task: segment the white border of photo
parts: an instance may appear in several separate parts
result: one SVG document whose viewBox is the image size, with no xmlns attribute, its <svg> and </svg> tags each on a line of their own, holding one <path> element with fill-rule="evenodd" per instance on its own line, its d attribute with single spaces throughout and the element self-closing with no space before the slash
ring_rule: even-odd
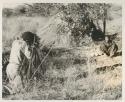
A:
<svg viewBox="0 0 125 102">
<path fill-rule="evenodd" d="M 0 83 L 1 81 L 0 86 L 0 102 L 3 101 L 3 102 L 5 101 L 9 101 L 11 102 L 16 101 L 20 102 L 25 101 L 37 102 L 41 101 L 48 102 L 53 102 L 57 101 L 58 102 L 58 101 L 63 102 L 69 101 L 70 102 L 83 102 L 81 101 L 88 102 L 111 102 L 109 101 L 115 102 L 113 101 L 118 102 L 125 102 L 125 62 L 124 64 L 125 58 L 125 43 L 124 45 L 125 39 L 125 0 L 0 0 L 0 12 L 1 10 L 0 14 L 1 12 L 0 16 L 1 14 L 0 19 L 0 28 L 1 28 L 0 32 L 1 36 L 0 39 L 0 49 L 1 47 L 0 51 L 1 55 L 0 53 L 0 62 L 1 60 L 0 67 Z M 2 100 L 2 7 L 8 7 L 6 6 L 15 7 L 14 5 L 20 5 L 22 3 L 116 3 L 118 5 L 122 5 L 122 52 L 123 50 L 122 55 L 122 70 L 123 68 L 122 73 L 122 99 L 120 100 Z"/>
</svg>

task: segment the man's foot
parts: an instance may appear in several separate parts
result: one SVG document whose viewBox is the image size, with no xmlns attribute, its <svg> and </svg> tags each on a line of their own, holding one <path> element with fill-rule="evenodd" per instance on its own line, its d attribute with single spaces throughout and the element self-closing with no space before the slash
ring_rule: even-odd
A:
<svg viewBox="0 0 125 102">
<path fill-rule="evenodd" d="M 110 58 L 113 58 L 114 56 L 115 55 L 110 55 Z"/>
<path fill-rule="evenodd" d="M 103 53 L 104 58 L 105 57 L 109 57 L 107 54 Z"/>
</svg>

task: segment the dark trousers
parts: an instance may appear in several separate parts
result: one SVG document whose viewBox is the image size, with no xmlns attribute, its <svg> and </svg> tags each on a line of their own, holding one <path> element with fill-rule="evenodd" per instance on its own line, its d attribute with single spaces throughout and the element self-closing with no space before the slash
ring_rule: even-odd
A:
<svg viewBox="0 0 125 102">
<path fill-rule="evenodd" d="M 109 46 L 107 46 L 103 43 L 100 48 L 102 52 L 104 52 L 107 56 L 111 56 L 111 57 L 115 55 L 118 50 L 118 46 L 114 43 Z"/>
</svg>

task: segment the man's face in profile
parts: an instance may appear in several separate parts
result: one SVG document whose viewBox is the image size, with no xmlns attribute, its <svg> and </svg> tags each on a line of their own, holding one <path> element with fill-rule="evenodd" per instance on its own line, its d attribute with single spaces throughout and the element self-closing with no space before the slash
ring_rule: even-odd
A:
<svg viewBox="0 0 125 102">
<path fill-rule="evenodd" d="M 109 39 L 106 35 L 105 40 L 106 43 L 107 41 L 108 43 Z"/>
</svg>

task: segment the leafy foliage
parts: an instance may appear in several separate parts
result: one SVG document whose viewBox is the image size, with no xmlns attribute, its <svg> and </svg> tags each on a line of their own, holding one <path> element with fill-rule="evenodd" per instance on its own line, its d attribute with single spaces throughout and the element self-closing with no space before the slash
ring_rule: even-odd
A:
<svg viewBox="0 0 125 102">
<path fill-rule="evenodd" d="M 12 10 L 7 9 L 3 9 L 3 14 L 9 16 L 21 16 L 19 15 L 26 16 L 39 16 L 50 17 L 55 15 L 60 12 L 61 12 L 63 16 L 61 19 L 68 23 L 68 28 L 71 33 L 71 38 L 74 42 L 76 46 L 80 46 L 80 45 L 82 41 L 81 41 L 86 35 L 91 36 L 90 33 L 92 33 L 92 29 L 94 29 L 94 32 L 98 32 L 97 30 L 99 29 L 99 33 L 105 31 L 105 28 L 106 24 L 105 20 L 107 17 L 107 11 L 111 6 L 110 4 L 98 3 L 71 3 L 67 4 L 59 3 L 61 4 L 55 3 L 34 3 L 32 4 L 27 4 L 21 5 Z M 102 28 L 100 28 L 99 24 L 98 20 L 100 20 L 104 23 L 104 27 Z M 68 33 L 60 29 L 59 33 L 60 32 L 64 33 L 62 34 Z M 65 28 L 65 25 L 64 27 L 61 28 Z"/>
</svg>

